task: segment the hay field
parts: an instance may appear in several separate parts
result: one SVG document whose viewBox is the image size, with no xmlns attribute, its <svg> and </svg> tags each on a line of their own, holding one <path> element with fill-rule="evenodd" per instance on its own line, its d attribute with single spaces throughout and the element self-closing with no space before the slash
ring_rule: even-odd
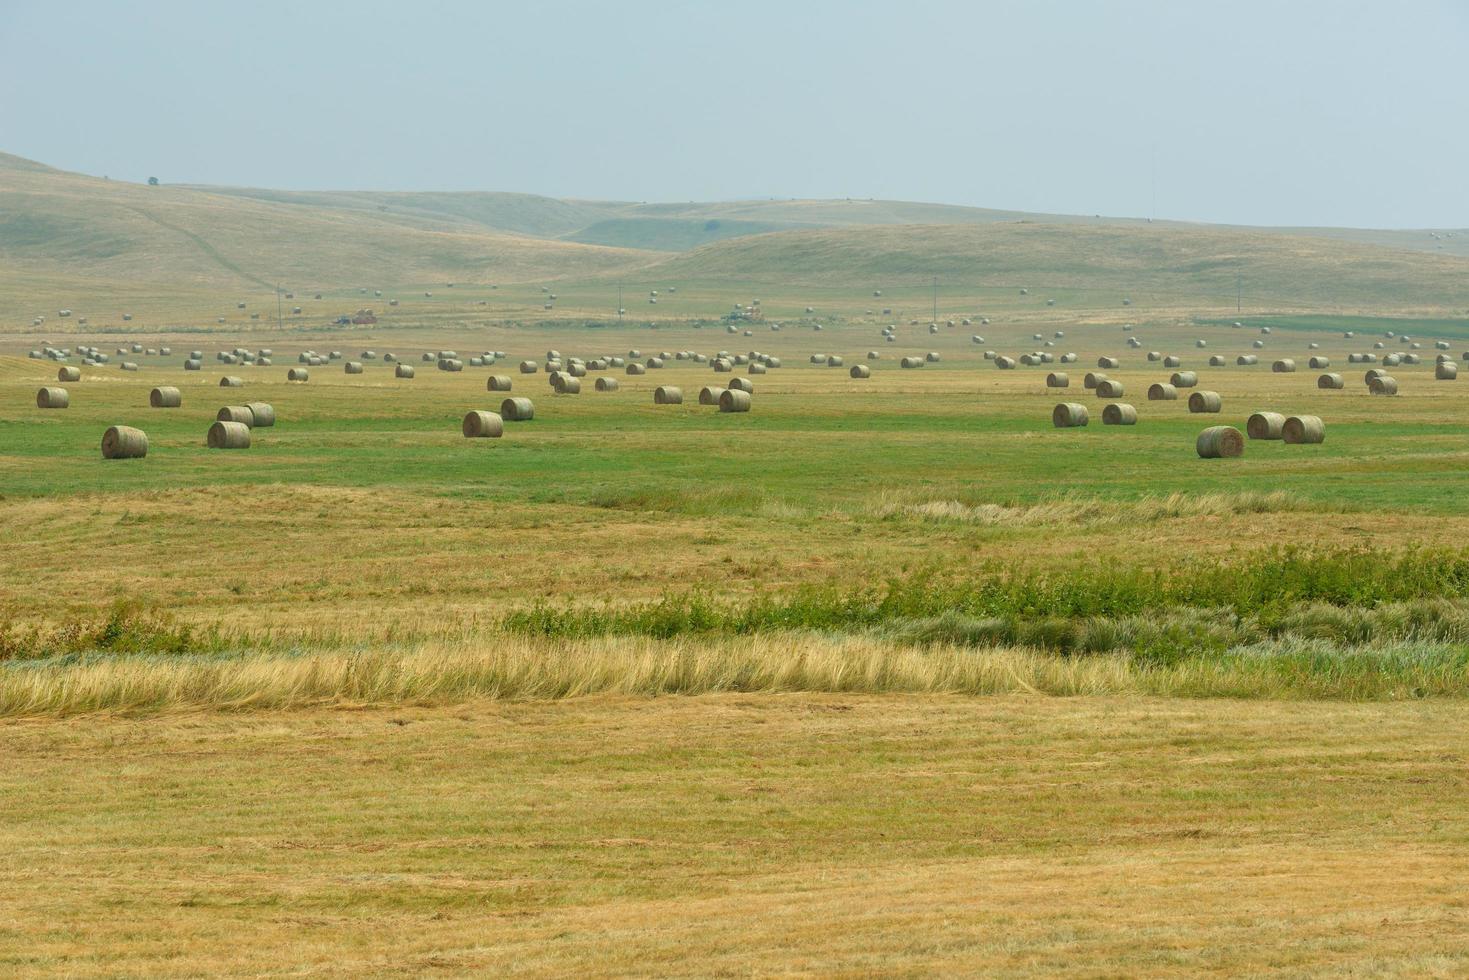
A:
<svg viewBox="0 0 1469 980">
<path fill-rule="evenodd" d="M 559 284 L 551 312 L 539 284 L 334 292 L 277 330 L 261 297 L 180 292 L 131 324 L 96 315 L 0 334 L 0 740 L 5 862 L 0 877 L 0 964 L 15 973 L 60 975 L 881 973 L 1126 974 L 1320 972 L 1450 976 L 1462 972 L 1463 711 L 1469 689 L 1468 380 L 1433 381 L 1434 341 L 1469 350 L 1469 324 L 1451 307 L 1280 311 L 1239 319 L 1223 306 L 1126 308 L 1088 294 L 944 294 L 934 335 L 920 283 L 865 297 L 839 285 L 772 288 L 712 280 L 660 289 L 657 317 L 592 315 L 608 283 Z M 695 397 L 732 377 L 683 359 L 620 381 L 618 392 L 558 395 L 520 360 L 723 349 L 774 354 L 745 414 L 721 414 Z M 1324 445 L 1251 442 L 1240 460 L 1198 459 L 1198 430 L 1266 410 L 1325 418 Z M 57 364 L 25 356 L 41 343 L 170 346 L 173 353 L 83 369 L 65 410 L 38 410 L 36 389 L 57 383 Z M 1401 394 L 1372 397 L 1346 356 L 1390 332 L 1414 336 L 1425 363 L 1394 368 Z M 1146 386 L 1170 375 L 1145 352 L 1174 354 L 1225 402 L 1219 416 L 1146 400 Z M 507 373 L 537 411 L 496 440 L 462 437 L 464 413 L 499 408 L 486 375 Z M 278 415 L 246 451 L 210 451 L 204 433 L 220 408 L 259 400 Z M 1081 379 L 1105 353 L 1140 422 L 1111 428 Z M 102 431 L 121 423 L 149 433 L 146 459 L 102 460 Z M 716 315 L 757 296 L 782 329 L 727 333 Z M 505 351 L 495 367 L 442 373 L 422 353 Z M 324 313 L 383 303 L 404 296 L 376 326 L 327 328 Z M 981 355 L 1042 349 L 1079 360 L 1002 372 Z M 1088 405 L 1089 427 L 1055 430 L 1050 411 L 1062 399 Z M 215 351 L 270 346 L 272 366 L 220 365 Z M 285 376 L 305 349 L 343 352 L 294 385 Z M 1343 391 L 1317 390 L 1311 353 L 1348 378 Z M 178 386 L 182 408 L 148 408 L 155 385 Z M 658 384 L 681 386 L 684 405 L 654 406 Z M 932 352 L 941 360 L 903 371 L 899 357 Z M 181 369 L 193 348 L 206 351 L 203 372 Z M 1051 370 L 1071 375 L 1065 392 L 1045 389 Z M 1233 364 L 1261 338 L 1260 365 Z M 811 365 L 816 352 L 842 356 L 842 368 Z M 398 380 L 384 352 L 417 369 Z M 370 348 L 362 375 L 342 368 Z"/>
</svg>

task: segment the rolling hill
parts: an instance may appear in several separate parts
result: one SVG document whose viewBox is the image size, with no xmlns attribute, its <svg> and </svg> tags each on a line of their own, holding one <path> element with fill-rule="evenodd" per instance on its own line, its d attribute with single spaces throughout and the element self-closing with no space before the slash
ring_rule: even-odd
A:
<svg viewBox="0 0 1469 980">
<path fill-rule="evenodd" d="M 1218 309 L 1240 292 L 1255 305 L 1285 309 L 1462 311 L 1469 308 L 1469 259 L 1458 254 L 1469 234 L 1342 229 L 1252 229 L 1113 218 L 1043 215 L 898 201 L 836 200 L 649 203 L 564 200 L 514 193 L 317 192 L 133 184 L 76 174 L 0 153 L 0 316 L 11 317 L 105 297 L 107 308 L 152 297 L 171 297 L 169 308 L 188 308 L 192 297 L 274 289 L 347 290 L 362 286 L 405 289 L 447 282 L 533 286 L 544 282 L 704 282 L 715 288 L 819 287 L 863 296 L 873 288 L 919 287 L 933 276 L 983 292 L 1017 287 L 1068 294 L 1073 306 L 1113 306 L 1126 296 L 1176 308 L 1198 303 Z"/>
</svg>

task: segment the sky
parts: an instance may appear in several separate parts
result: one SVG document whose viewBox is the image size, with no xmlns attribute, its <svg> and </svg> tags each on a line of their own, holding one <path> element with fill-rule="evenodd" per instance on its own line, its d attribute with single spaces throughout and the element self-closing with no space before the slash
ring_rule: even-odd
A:
<svg viewBox="0 0 1469 980">
<path fill-rule="evenodd" d="M 1274 225 L 1469 227 L 1469 0 L 1094 0 L 840 2 L 640 0 L 503 2 L 335 0 L 194 0 L 0 0 L 0 151 L 114 179 L 305 189 L 490 190 L 631 201 L 854 197 L 929 201 L 1018 210 Z"/>
</svg>

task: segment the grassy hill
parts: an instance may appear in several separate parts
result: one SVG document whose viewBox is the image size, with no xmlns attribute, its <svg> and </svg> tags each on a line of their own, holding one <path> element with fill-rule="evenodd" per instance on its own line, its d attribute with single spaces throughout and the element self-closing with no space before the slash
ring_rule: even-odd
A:
<svg viewBox="0 0 1469 980">
<path fill-rule="evenodd" d="M 471 220 L 267 201 L 178 187 L 152 187 L 61 172 L 8 157 L 0 163 L 0 261 L 8 277 L 67 275 L 129 283 L 156 282 L 178 287 L 228 290 L 282 284 L 304 289 L 393 283 L 526 281 L 606 272 L 647 263 L 649 254 L 493 231 Z"/>
<path fill-rule="evenodd" d="M 654 268 L 668 281 L 751 283 L 770 281 L 859 290 L 918 285 L 937 275 L 945 285 L 1016 290 L 1024 286 L 1040 297 L 1086 291 L 1101 305 L 1119 304 L 1124 297 L 1208 303 L 1235 298 L 1237 286 L 1251 302 L 1324 308 L 1469 308 L 1469 261 L 1334 240 L 1212 228 L 1090 226 L 1034 223 L 976 225 L 896 226 L 791 232 L 730 240 L 667 259 Z"/>
</svg>

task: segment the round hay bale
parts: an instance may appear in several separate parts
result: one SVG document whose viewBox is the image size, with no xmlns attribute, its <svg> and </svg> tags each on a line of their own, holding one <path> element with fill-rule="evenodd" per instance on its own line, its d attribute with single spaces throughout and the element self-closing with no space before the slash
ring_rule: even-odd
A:
<svg viewBox="0 0 1469 980">
<path fill-rule="evenodd" d="M 1053 410 L 1052 418 L 1054 427 L 1059 428 L 1082 427 L 1087 425 L 1089 420 L 1088 411 L 1084 404 L 1077 403 L 1059 403 Z"/>
<path fill-rule="evenodd" d="M 62 409 L 69 406 L 69 394 L 66 389 L 58 387 L 41 387 L 37 394 L 36 403 L 38 408 L 47 409 Z"/>
<path fill-rule="evenodd" d="M 184 368 L 187 371 L 202 371 L 202 360 L 191 358 L 185 361 Z"/>
<path fill-rule="evenodd" d="M 1252 348 L 1258 350 L 1262 349 L 1266 346 L 1263 340 L 1255 340 L 1252 344 Z"/>
<path fill-rule="evenodd" d="M 243 386 L 243 382 L 241 378 L 234 376 L 226 376 L 221 378 L 219 385 L 221 387 L 227 387 L 234 388 Z"/>
<path fill-rule="evenodd" d="M 216 417 L 217 421 L 238 422 L 252 428 L 254 424 L 253 410 L 246 406 L 226 406 L 219 410 Z"/>
<path fill-rule="evenodd" d="M 658 386 L 653 393 L 654 403 L 658 405 L 667 405 L 682 404 L 684 398 L 680 388 L 669 386 Z"/>
<path fill-rule="evenodd" d="M 1179 396 L 1177 389 L 1173 384 L 1155 383 L 1148 388 L 1148 400 L 1152 401 L 1167 400 L 1176 400 Z"/>
<path fill-rule="evenodd" d="M 1325 426 L 1321 417 L 1305 415 L 1289 417 L 1284 423 L 1282 436 L 1285 443 L 1294 445 L 1301 444 L 1319 444 L 1324 442 L 1325 436 Z"/>
<path fill-rule="evenodd" d="M 719 397 L 718 402 L 720 413 L 737 413 L 750 411 L 752 400 L 752 393 L 739 389 L 726 389 Z"/>
<path fill-rule="evenodd" d="M 1324 370 L 1330 366 L 1330 362 L 1329 358 L 1322 356 L 1312 356 L 1308 362 L 1308 367 L 1313 370 Z"/>
<path fill-rule="evenodd" d="M 80 369 L 74 366 L 63 366 L 58 371 L 57 378 L 59 382 L 75 382 L 80 381 L 81 377 Z"/>
<path fill-rule="evenodd" d="M 1152 362 L 1157 362 L 1162 360 L 1163 355 L 1157 351 L 1150 351 L 1146 356 L 1147 361 Z"/>
<path fill-rule="evenodd" d="M 464 365 L 461 359 L 454 358 L 449 359 L 443 359 L 438 362 L 438 368 L 442 371 L 454 373 L 462 372 Z"/>
<path fill-rule="evenodd" d="M 643 364 L 635 362 L 631 362 L 627 364 L 625 373 L 629 376 L 637 376 L 646 374 L 646 368 Z"/>
<path fill-rule="evenodd" d="M 539 365 L 534 361 L 527 360 L 521 362 L 519 366 L 519 372 L 523 374 L 533 374 L 539 372 Z"/>
<path fill-rule="evenodd" d="M 594 387 L 596 391 L 603 392 L 613 392 L 619 390 L 619 381 L 613 377 L 601 376 L 596 379 Z"/>
<path fill-rule="evenodd" d="M 274 427 L 276 420 L 276 414 L 272 404 L 261 402 L 249 403 L 245 406 L 251 413 L 252 420 L 250 424 L 251 428 Z"/>
<path fill-rule="evenodd" d="M 1165 368 L 1176 368 L 1181 367 L 1181 358 L 1173 355 L 1163 357 L 1162 364 Z"/>
<path fill-rule="evenodd" d="M 1098 368 L 1107 369 L 1117 369 L 1120 365 L 1118 358 L 1107 356 L 1102 356 L 1098 358 L 1097 364 Z"/>
<path fill-rule="evenodd" d="M 1378 369 L 1369 369 L 1364 376 L 1364 382 L 1370 386 L 1371 382 L 1377 378 L 1383 376 L 1385 372 Z"/>
<path fill-rule="evenodd" d="M 1435 370 L 1435 380 L 1456 380 L 1458 369 L 1457 364 L 1451 361 L 1444 361 L 1437 363 Z"/>
<path fill-rule="evenodd" d="M 487 377 L 486 385 L 487 391 L 502 392 L 506 392 L 512 390 L 512 377 L 504 375 L 491 375 Z"/>
<path fill-rule="evenodd" d="M 850 367 L 849 376 L 854 379 L 866 379 L 871 377 L 871 370 L 867 365 L 860 364 Z"/>
<path fill-rule="evenodd" d="M 1251 440 L 1281 440 L 1286 417 L 1280 414 L 1271 412 L 1258 412 L 1251 415 L 1247 420 L 1246 433 Z"/>
<path fill-rule="evenodd" d="M 233 421 L 215 421 L 209 429 L 207 436 L 207 447 L 213 449 L 249 449 L 251 442 L 251 428 L 244 423 Z"/>
<path fill-rule="evenodd" d="M 364 373 L 364 367 L 362 363 L 354 361 L 346 361 L 344 364 L 344 373 L 350 375 L 358 375 Z"/>
<path fill-rule="evenodd" d="M 1119 381 L 1111 379 L 1104 379 L 1097 384 L 1095 391 L 1097 397 L 1102 398 L 1121 398 L 1124 394 L 1124 385 Z"/>
<path fill-rule="evenodd" d="M 1200 390 L 1192 393 L 1189 398 L 1188 405 L 1190 413 L 1219 413 L 1222 409 L 1222 397 L 1217 393 L 1212 391 Z"/>
<path fill-rule="evenodd" d="M 181 407 L 182 400 L 180 391 L 177 387 L 166 386 L 162 387 L 155 387 L 150 393 L 150 408 L 176 408 Z"/>
<path fill-rule="evenodd" d="M 645 360 L 645 366 L 650 369 L 662 369 L 665 365 L 666 362 L 664 358 L 658 357 L 651 357 Z"/>
<path fill-rule="evenodd" d="M 923 359 L 915 356 L 906 356 L 900 359 L 900 368 L 905 369 L 913 369 L 922 368 L 926 362 Z"/>
<path fill-rule="evenodd" d="M 1196 451 L 1201 458 L 1235 458 L 1244 455 L 1245 441 L 1239 430 L 1229 426 L 1213 426 L 1202 431 L 1196 439 Z"/>
<path fill-rule="evenodd" d="M 585 364 L 577 362 L 570 362 L 566 369 L 566 374 L 573 378 L 580 378 L 587 376 L 587 368 Z"/>
<path fill-rule="evenodd" d="M 880 355 L 878 351 L 871 350 L 866 353 L 866 358 L 869 360 L 876 360 L 880 359 Z"/>
<path fill-rule="evenodd" d="M 121 370 L 131 372 L 135 372 L 139 370 L 139 366 L 133 362 L 125 362 L 120 363 Z"/>
<path fill-rule="evenodd" d="M 531 399 L 523 397 L 511 397 L 501 402 L 500 414 L 504 421 L 510 421 L 515 422 L 532 420 L 534 416 L 534 408 Z"/>
<path fill-rule="evenodd" d="M 1062 353 L 1059 359 L 1061 363 L 1076 363 L 1079 358 L 1078 354 L 1072 352 Z"/>
<path fill-rule="evenodd" d="M 842 356 L 838 355 L 832 355 L 827 358 L 827 365 L 830 367 L 842 367 L 844 364 L 844 360 Z"/>
<path fill-rule="evenodd" d="M 394 374 L 395 378 L 404 379 L 411 379 L 415 377 L 415 370 L 413 366 L 405 363 L 400 362 L 395 365 Z"/>
<path fill-rule="evenodd" d="M 1084 388 L 1088 390 L 1095 390 L 1102 382 L 1107 380 L 1107 376 L 1098 372 L 1088 372 L 1083 379 Z"/>
<path fill-rule="evenodd" d="M 749 374 L 754 375 L 762 375 L 767 373 L 767 367 L 764 363 L 752 362 L 749 367 Z"/>
<path fill-rule="evenodd" d="M 730 380 L 727 387 L 730 389 L 741 390 L 751 394 L 754 393 L 754 384 L 746 378 L 735 377 Z"/>
<path fill-rule="evenodd" d="M 1398 382 L 1389 375 L 1379 375 L 1369 381 L 1369 392 L 1375 395 L 1396 395 L 1398 391 Z"/>
<path fill-rule="evenodd" d="M 1293 373 L 1297 370 L 1293 359 L 1281 359 L 1276 361 L 1272 365 L 1272 373 Z"/>
<path fill-rule="evenodd" d="M 290 368 L 287 377 L 288 382 L 293 382 L 304 383 L 309 381 L 309 372 L 307 368 Z"/>
<path fill-rule="evenodd" d="M 1113 402 L 1104 407 L 1102 418 L 1104 425 L 1135 425 L 1138 417 L 1136 408 L 1129 403 Z"/>
<path fill-rule="evenodd" d="M 1397 354 L 1388 354 L 1382 358 L 1382 363 L 1387 367 L 1396 367 L 1402 363 L 1402 358 Z"/>
<path fill-rule="evenodd" d="M 1318 377 L 1317 388 L 1323 390 L 1339 390 L 1345 388 L 1345 382 L 1343 376 L 1337 373 L 1325 373 Z"/>
<path fill-rule="evenodd" d="M 581 394 L 581 379 L 567 374 L 561 374 L 554 390 L 559 394 L 568 395 Z"/>
<path fill-rule="evenodd" d="M 101 444 L 102 455 L 106 459 L 132 459 L 145 457 L 148 450 L 148 438 L 142 430 L 127 426 L 112 426 L 105 431 Z"/>
<path fill-rule="evenodd" d="M 1257 355 L 1249 354 L 1239 355 L 1236 359 L 1237 366 L 1253 366 L 1258 364 L 1259 359 Z"/>
<path fill-rule="evenodd" d="M 1196 372 L 1188 371 L 1175 372 L 1170 378 L 1170 384 L 1177 388 L 1184 388 L 1193 387 L 1198 384 L 1198 378 Z"/>
<path fill-rule="evenodd" d="M 1224 357 L 1216 354 L 1217 355 L 1211 355 L 1208 361 L 1209 366 L 1214 367 L 1222 367 L 1226 365 L 1226 361 Z"/>
<path fill-rule="evenodd" d="M 1069 388 L 1069 378 L 1067 374 L 1059 372 L 1052 372 L 1047 375 L 1046 384 L 1048 388 Z"/>
<path fill-rule="evenodd" d="M 1196 341 L 1196 349 L 1207 349 L 1207 340 L 1200 339 Z"/>
<path fill-rule="evenodd" d="M 938 363 L 941 359 L 941 355 L 935 351 L 929 351 L 925 357 L 926 361 L 930 363 Z"/>
<path fill-rule="evenodd" d="M 503 420 L 499 414 L 492 412 L 480 410 L 475 410 L 467 413 L 464 417 L 462 423 L 462 433 L 465 438 L 500 438 L 503 434 Z"/>
</svg>

